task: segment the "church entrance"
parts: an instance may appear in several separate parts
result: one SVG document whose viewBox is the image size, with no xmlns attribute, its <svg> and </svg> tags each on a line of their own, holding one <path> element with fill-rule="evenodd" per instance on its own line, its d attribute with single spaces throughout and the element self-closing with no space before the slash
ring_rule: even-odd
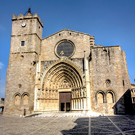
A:
<svg viewBox="0 0 135 135">
<path fill-rule="evenodd" d="M 82 75 L 81 70 L 80 70 L 70 61 L 69 61 L 63 57 L 60 61 L 55 63 L 50 66 L 43 75 L 41 81 L 42 79 L 42 89 L 38 89 L 37 94 L 37 110 L 47 110 L 68 112 L 69 111 L 78 109 L 82 109 L 83 105 L 83 101 L 82 98 L 84 97 L 85 93 L 83 86 L 83 82 L 81 76 Z"/>
<path fill-rule="evenodd" d="M 71 92 L 60 92 L 59 95 L 59 111 L 66 111 L 64 112 L 69 111 L 71 110 Z"/>
</svg>

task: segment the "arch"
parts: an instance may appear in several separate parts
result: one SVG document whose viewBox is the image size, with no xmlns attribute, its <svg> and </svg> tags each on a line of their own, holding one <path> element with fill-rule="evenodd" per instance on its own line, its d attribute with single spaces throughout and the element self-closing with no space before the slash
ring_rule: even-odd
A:
<svg viewBox="0 0 135 135">
<path fill-rule="evenodd" d="M 98 104 L 103 103 L 105 103 L 105 93 L 104 92 L 100 90 L 100 92 L 99 90 L 96 94 L 96 100 Z"/>
<path fill-rule="evenodd" d="M 29 93 L 25 92 L 22 94 L 22 105 L 26 106 L 27 105 L 29 104 Z"/>
<path fill-rule="evenodd" d="M 58 69 L 55 74 L 53 74 L 52 78 L 50 79 L 50 81 L 48 82 L 49 85 L 51 82 L 57 82 L 58 85 L 60 83 L 60 80 L 62 79 L 62 77 L 68 78 L 70 80 L 70 82 L 72 82 L 73 84 L 76 84 L 77 86 L 78 82 L 77 79 L 75 79 L 75 76 L 73 75 L 73 73 L 70 73 L 68 70 L 65 70 L 65 69 Z M 57 73 L 58 73 L 58 74 Z M 59 81 L 58 81 L 59 80 Z M 55 84 L 56 85 L 56 84 Z M 55 87 L 56 87 L 56 86 Z"/>
<path fill-rule="evenodd" d="M 106 93 L 107 104 L 108 103 L 114 103 L 115 101 L 115 95 L 113 91 L 112 90 L 108 90 Z"/>
<path fill-rule="evenodd" d="M 20 106 L 21 102 L 21 94 L 17 92 L 18 93 L 15 93 L 13 97 L 14 97 L 14 103 L 16 106 Z"/>
<path fill-rule="evenodd" d="M 64 81 L 62 80 L 67 80 L 67 81 L 70 85 L 70 87 L 77 87 L 75 88 L 81 87 L 83 86 L 82 75 L 82 74 L 79 68 L 73 64 L 74 63 L 67 61 L 69 60 L 61 59 L 60 61 L 56 62 L 50 66 L 51 67 L 47 69 L 44 73 L 41 80 L 41 88 L 42 88 L 57 89 L 62 85 L 60 84 Z M 43 84 L 45 85 L 42 85 Z"/>
<path fill-rule="evenodd" d="M 55 78 L 56 76 L 61 74 L 62 73 L 67 74 L 73 78 L 74 78 L 75 81 L 78 81 L 79 79 L 79 78 L 78 74 L 73 74 L 77 71 L 75 71 L 70 67 L 66 65 L 61 63 L 62 64 L 55 65 L 53 70 L 51 70 L 49 74 L 47 74 L 49 75 L 45 77 L 49 79 L 47 80 L 52 80 L 54 76 Z M 48 81 L 49 83 L 50 85 L 50 81 Z M 78 79 L 75 79 L 76 78 Z"/>
</svg>

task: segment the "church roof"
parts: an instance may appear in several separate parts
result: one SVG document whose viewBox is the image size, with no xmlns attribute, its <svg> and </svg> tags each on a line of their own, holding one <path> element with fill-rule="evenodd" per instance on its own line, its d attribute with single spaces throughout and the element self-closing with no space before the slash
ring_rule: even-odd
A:
<svg viewBox="0 0 135 135">
<path fill-rule="evenodd" d="M 85 33 L 72 30 L 67 29 L 63 29 L 59 31 L 44 38 L 42 39 L 45 39 L 59 33 L 65 31 L 72 32 L 85 35 L 90 36 L 90 34 Z"/>
</svg>

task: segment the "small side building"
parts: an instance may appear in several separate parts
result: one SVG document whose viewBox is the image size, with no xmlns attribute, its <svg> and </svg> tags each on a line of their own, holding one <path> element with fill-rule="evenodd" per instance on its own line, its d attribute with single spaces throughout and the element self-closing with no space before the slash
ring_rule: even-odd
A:
<svg viewBox="0 0 135 135">
<path fill-rule="evenodd" d="M 0 98 L 0 113 L 3 113 L 4 109 L 4 101 L 5 99 L 4 98 Z"/>
<path fill-rule="evenodd" d="M 133 107 L 134 111 L 134 115 L 135 113 L 135 84 L 131 84 L 131 94 Z"/>
</svg>

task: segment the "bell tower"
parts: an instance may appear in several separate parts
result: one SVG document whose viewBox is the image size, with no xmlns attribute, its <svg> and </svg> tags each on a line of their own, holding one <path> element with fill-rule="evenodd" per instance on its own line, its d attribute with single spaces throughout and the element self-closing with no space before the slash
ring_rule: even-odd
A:
<svg viewBox="0 0 135 135">
<path fill-rule="evenodd" d="M 10 48 L 10 53 L 8 66 L 7 71 L 7 78 L 5 96 L 5 114 L 8 113 L 6 114 L 12 113 L 12 111 L 16 112 L 16 115 L 22 115 L 31 113 L 33 111 L 34 103 L 34 94 L 35 80 L 36 68 L 36 64 L 39 59 L 40 52 L 41 48 L 42 32 L 43 24 L 39 16 L 38 18 L 37 14 L 32 15 L 30 7 L 25 16 L 21 14 L 18 17 L 13 14 L 12 23 L 11 41 Z"/>
<path fill-rule="evenodd" d="M 35 52 L 39 54 L 40 52 L 40 42 L 42 38 L 42 32 L 43 24 L 39 16 L 38 18 L 37 14 L 32 15 L 30 8 L 29 8 L 28 12 L 25 16 L 21 14 L 17 17 L 13 14 L 12 22 L 12 26 L 11 43 L 11 48 L 10 53 L 25 52 Z"/>
</svg>

